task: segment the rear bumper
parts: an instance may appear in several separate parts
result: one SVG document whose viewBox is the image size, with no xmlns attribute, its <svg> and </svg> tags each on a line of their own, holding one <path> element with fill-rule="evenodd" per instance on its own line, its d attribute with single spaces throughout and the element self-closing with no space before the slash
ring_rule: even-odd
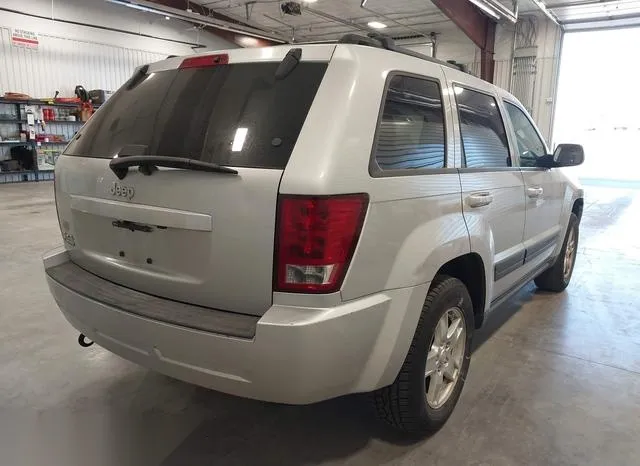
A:
<svg viewBox="0 0 640 466">
<path fill-rule="evenodd" d="M 133 362 L 173 377 L 230 394 L 267 401 L 291 404 L 307 404 L 350 393 L 371 391 L 393 382 L 407 353 L 429 284 L 387 291 L 344 303 L 336 307 L 316 308 L 274 305 L 256 322 L 253 338 L 244 338 L 185 327 L 123 310 L 112 301 L 106 303 L 98 297 L 89 297 L 73 289 L 73 283 L 55 280 L 50 273 L 52 268 L 70 261 L 65 251 L 57 251 L 44 258 L 44 263 L 50 290 L 67 320 L 78 330 L 101 346 Z"/>
</svg>

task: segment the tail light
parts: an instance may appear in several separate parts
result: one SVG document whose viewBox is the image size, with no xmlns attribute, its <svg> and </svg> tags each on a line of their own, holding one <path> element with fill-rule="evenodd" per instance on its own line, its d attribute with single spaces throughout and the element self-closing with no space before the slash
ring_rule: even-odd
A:
<svg viewBox="0 0 640 466">
<path fill-rule="evenodd" d="M 294 196 L 280 196 L 278 208 L 278 221 L 276 238 L 275 277 L 275 291 L 312 293 L 328 293 L 336 291 L 340 288 L 359 238 L 368 203 L 368 195 L 363 194 L 320 197 Z"/>
<path fill-rule="evenodd" d="M 215 55 L 204 55 L 187 58 L 182 61 L 179 67 L 179 69 L 193 68 L 210 67 L 218 65 L 224 65 L 228 64 L 229 60 L 228 54 L 217 54 Z"/>
</svg>

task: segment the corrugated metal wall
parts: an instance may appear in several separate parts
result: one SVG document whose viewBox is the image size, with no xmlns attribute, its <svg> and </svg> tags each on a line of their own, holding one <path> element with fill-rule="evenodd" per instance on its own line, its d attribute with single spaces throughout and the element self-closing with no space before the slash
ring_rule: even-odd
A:
<svg viewBox="0 0 640 466">
<path fill-rule="evenodd" d="M 511 60 L 499 60 L 495 61 L 494 70 L 494 84 L 500 87 L 509 91 L 511 84 Z"/>
<path fill-rule="evenodd" d="M 73 96 L 75 85 L 83 85 L 87 90 L 94 89 L 116 90 L 131 74 L 136 66 L 160 60 L 167 56 L 147 51 L 118 47 L 85 41 L 72 40 L 48 35 L 39 35 L 39 48 L 35 50 L 14 47 L 11 43 L 11 29 L 2 27 L 0 31 L 0 95 L 7 91 L 26 93 L 35 98 L 53 96 L 56 90 L 60 91 L 62 96 Z"/>
<path fill-rule="evenodd" d="M 528 112 L 532 113 L 533 101 L 533 96 L 536 77 L 536 69 L 537 65 L 535 56 L 527 56 L 523 57 L 515 57 L 513 62 L 512 85 L 510 92 L 520 100 Z"/>
<path fill-rule="evenodd" d="M 510 90 L 511 74 L 511 60 L 496 60 L 494 67 L 494 84 L 506 90 Z M 466 66 L 469 73 L 480 78 L 481 64 L 478 60 L 474 62 L 463 64 Z"/>
</svg>

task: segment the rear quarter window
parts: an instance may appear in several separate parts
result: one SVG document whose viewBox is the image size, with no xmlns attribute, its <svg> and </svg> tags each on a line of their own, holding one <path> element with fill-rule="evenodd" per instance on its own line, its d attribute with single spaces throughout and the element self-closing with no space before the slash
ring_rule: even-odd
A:
<svg viewBox="0 0 640 466">
<path fill-rule="evenodd" d="M 390 175 L 399 174 L 419 174 L 425 170 L 443 168 L 445 164 L 445 130 L 440 85 L 435 80 L 402 75 L 394 75 L 389 82 L 375 138 L 372 161 L 372 174 Z"/>
<path fill-rule="evenodd" d="M 67 148 L 64 154 L 89 157 L 112 158 L 126 145 L 144 146 L 146 155 L 184 157 L 228 166 L 283 169 L 287 163 L 327 67 L 326 63 L 300 63 L 285 79 L 275 80 L 275 74 L 279 62 L 269 63 L 244 63 L 201 68 L 177 69 L 148 74 L 132 89 L 122 88 L 99 110 L 81 130 Z"/>
</svg>

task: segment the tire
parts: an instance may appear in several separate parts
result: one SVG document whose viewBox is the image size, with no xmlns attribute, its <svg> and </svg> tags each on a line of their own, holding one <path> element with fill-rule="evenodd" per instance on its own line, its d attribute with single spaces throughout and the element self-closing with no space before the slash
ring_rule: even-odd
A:
<svg viewBox="0 0 640 466">
<path fill-rule="evenodd" d="M 569 285 L 572 275 L 576 259 L 579 235 L 579 222 L 577 216 L 572 213 L 569 219 L 567 230 L 560 253 L 551 267 L 546 270 L 536 277 L 534 281 L 537 287 L 542 290 L 554 292 L 561 292 Z M 568 271 L 565 270 L 565 259 L 568 253 L 571 255 L 568 265 L 569 267 Z"/>
<path fill-rule="evenodd" d="M 472 302 L 467 289 L 460 280 L 446 276 L 438 276 L 433 282 L 426 298 L 412 342 L 405 360 L 393 384 L 372 393 L 373 402 L 379 418 L 396 429 L 410 434 L 426 434 L 434 432 L 441 428 L 450 416 L 460 396 L 469 367 L 471 344 L 474 328 L 474 316 Z M 445 347 L 436 345 L 436 338 L 442 335 L 442 327 L 435 328 L 446 314 L 445 322 L 454 317 L 460 317 L 461 321 L 458 328 L 464 329 L 464 334 L 459 333 L 459 341 L 464 343 L 464 348 L 448 356 L 438 356 L 449 360 L 448 369 L 456 366 L 454 359 L 461 357 L 455 381 L 449 382 L 446 389 L 449 396 L 433 404 L 435 392 L 430 394 L 429 389 L 432 380 L 437 380 L 439 371 L 430 376 L 426 374 L 427 354 L 438 354 L 436 347 Z M 437 367 L 431 357 L 430 368 Z"/>
</svg>

